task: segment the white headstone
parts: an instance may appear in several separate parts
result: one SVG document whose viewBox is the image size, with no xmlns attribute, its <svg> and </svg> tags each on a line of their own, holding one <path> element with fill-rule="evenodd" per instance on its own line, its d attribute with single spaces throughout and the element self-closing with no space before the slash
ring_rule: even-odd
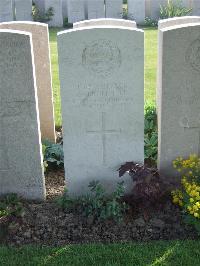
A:
<svg viewBox="0 0 200 266">
<path fill-rule="evenodd" d="M 0 22 L 3 22 L 12 21 L 14 17 L 13 16 L 13 5 L 12 0 L 0 0 Z"/>
<path fill-rule="evenodd" d="M 109 19 L 105 18 L 103 19 L 99 19 L 87 20 L 79 22 L 73 24 L 73 28 L 88 27 L 103 26 L 111 26 L 126 27 L 137 28 L 136 22 L 131 20 L 115 19 Z"/>
<path fill-rule="evenodd" d="M 128 18 L 136 21 L 136 23 L 143 25 L 145 22 L 145 16 L 146 18 L 145 11 L 145 0 L 128 0 Z"/>
<path fill-rule="evenodd" d="M 106 17 L 109 18 L 122 18 L 123 16 L 123 0 L 105 0 L 105 7 Z"/>
<path fill-rule="evenodd" d="M 45 188 L 42 161 L 42 153 L 40 136 L 38 110 L 34 68 L 33 53 L 32 49 L 31 34 L 24 32 L 8 30 L 0 30 L 0 92 L 0 194 L 16 193 L 28 199 L 41 200 L 45 199 Z"/>
<path fill-rule="evenodd" d="M 195 15 L 200 16 L 200 1 L 198 0 L 193 0 L 192 5 L 193 10 L 192 8 L 193 11 L 192 14 Z"/>
<path fill-rule="evenodd" d="M 63 25 L 63 17 L 62 4 L 62 0 L 44 0 L 45 2 L 45 11 L 47 12 L 49 8 L 53 7 L 53 12 L 54 14 L 52 18 L 48 23 L 49 26 L 52 27 L 62 27 Z"/>
<path fill-rule="evenodd" d="M 176 17 L 168 19 L 160 20 L 159 19 L 158 25 L 158 29 L 162 29 L 162 28 L 174 26 L 179 25 L 191 23 L 196 23 L 200 22 L 200 16 L 185 16 L 183 17 Z"/>
<path fill-rule="evenodd" d="M 17 21 L 32 21 L 32 0 L 15 0 L 15 16 Z"/>
<path fill-rule="evenodd" d="M 104 18 L 105 16 L 104 0 L 89 0 L 87 1 L 88 7 L 88 18 L 89 20 L 92 19 Z"/>
<path fill-rule="evenodd" d="M 141 30 L 128 28 L 106 27 L 99 27 L 95 28 L 87 28 L 65 31 L 58 34 L 59 69 L 61 85 L 62 113 L 64 137 L 65 167 L 68 188 L 71 195 L 78 195 L 87 193 L 89 181 L 98 180 L 107 187 L 108 192 L 111 192 L 119 180 L 117 169 L 123 164 L 128 161 L 143 162 L 144 156 L 144 61 L 144 32 Z M 125 183 L 130 185 L 130 180 L 128 177 Z"/>
<path fill-rule="evenodd" d="M 0 23 L 0 29 L 7 29 L 24 31 L 29 32 L 32 34 L 33 49 L 35 66 L 38 101 L 40 119 L 40 123 L 41 133 L 42 139 L 48 139 L 55 142 L 55 126 L 54 117 L 53 96 L 52 89 L 51 68 L 50 59 L 49 40 L 49 36 L 48 25 L 43 23 L 33 22 L 11 22 L 7 23 Z"/>
<path fill-rule="evenodd" d="M 68 0 L 68 22 L 70 23 L 74 23 L 85 19 L 85 4 L 84 0 Z"/>
<path fill-rule="evenodd" d="M 159 146 L 158 167 L 161 173 L 165 177 L 169 177 L 173 178 L 175 175 L 172 165 L 172 161 L 179 156 L 186 157 L 194 153 L 200 156 L 200 99 L 199 95 L 200 73 L 200 40 L 199 36 L 200 28 L 200 23 L 195 23 L 191 24 L 187 24 L 161 29 L 159 32 L 159 68 L 158 96 L 158 117 L 159 139 Z"/>
</svg>

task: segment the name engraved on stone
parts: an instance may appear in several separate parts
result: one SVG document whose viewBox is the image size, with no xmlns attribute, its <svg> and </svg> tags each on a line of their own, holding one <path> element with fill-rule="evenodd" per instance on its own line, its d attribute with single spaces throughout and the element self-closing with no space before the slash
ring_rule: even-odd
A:
<svg viewBox="0 0 200 266">
<path fill-rule="evenodd" d="M 124 105 L 132 103 L 134 103 L 134 98 L 129 95 L 127 97 L 129 89 L 127 85 L 122 83 L 121 84 L 115 83 L 101 83 L 101 84 L 95 86 L 91 84 L 78 84 L 74 91 L 76 91 L 76 95 L 75 96 L 68 99 L 67 102 L 73 106 L 77 106 L 88 107 L 92 108 L 95 107 L 99 107 L 117 105 Z"/>
<path fill-rule="evenodd" d="M 106 165 L 106 138 L 108 134 L 119 134 L 123 131 L 120 129 L 106 129 L 106 113 L 104 112 L 102 112 L 101 117 L 101 130 L 95 130 L 93 131 L 87 130 L 87 134 L 99 134 L 101 135 L 102 143 L 102 164 L 105 165 Z"/>
<path fill-rule="evenodd" d="M 100 39 L 93 42 L 84 48 L 82 55 L 82 63 L 83 67 L 84 67 L 91 72 L 98 75 L 105 76 L 109 75 L 115 70 L 120 68 L 122 59 L 120 50 L 117 46 L 116 44 L 109 40 Z"/>
<path fill-rule="evenodd" d="M 185 55 L 186 62 L 188 62 L 192 68 L 193 69 L 196 71 L 200 72 L 200 39 L 196 39 L 198 40 L 193 41 L 189 47 L 186 52 L 186 57 Z"/>
</svg>

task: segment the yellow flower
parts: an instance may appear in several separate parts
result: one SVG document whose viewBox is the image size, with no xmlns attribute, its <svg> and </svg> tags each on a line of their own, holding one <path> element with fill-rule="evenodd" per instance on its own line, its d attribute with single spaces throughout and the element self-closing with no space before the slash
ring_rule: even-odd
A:
<svg viewBox="0 0 200 266">
<path fill-rule="evenodd" d="M 192 198 L 190 198 L 190 202 L 193 203 L 194 201 L 194 199 Z"/>
</svg>

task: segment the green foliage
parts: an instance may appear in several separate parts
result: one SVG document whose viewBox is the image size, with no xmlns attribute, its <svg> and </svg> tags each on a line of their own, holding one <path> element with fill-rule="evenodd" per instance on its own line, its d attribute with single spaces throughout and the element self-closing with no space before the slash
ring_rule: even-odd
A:
<svg viewBox="0 0 200 266">
<path fill-rule="evenodd" d="M 123 8 L 122 18 L 125 19 L 129 19 L 128 12 L 127 8 Z"/>
<path fill-rule="evenodd" d="M 65 17 L 63 21 L 63 27 L 66 28 L 73 28 L 73 23 L 69 23 L 68 21 L 68 17 Z"/>
<path fill-rule="evenodd" d="M 33 21 L 41 22 L 46 23 L 50 21 L 54 15 L 54 11 L 52 7 L 51 7 L 43 14 L 41 13 L 39 9 L 35 3 L 33 3 L 32 10 Z"/>
<path fill-rule="evenodd" d="M 158 23 L 158 21 L 153 19 L 149 17 L 146 17 L 145 20 L 145 26 L 152 27 L 157 27 Z"/>
<path fill-rule="evenodd" d="M 102 220 L 113 219 L 118 222 L 122 220 L 123 216 L 123 215 L 127 209 L 128 208 L 125 202 L 120 202 L 120 200 L 124 194 L 124 189 L 123 182 L 119 183 L 118 184 L 116 189 L 112 194 L 110 197 L 106 196 L 105 190 L 101 184 L 97 181 L 94 181 L 89 184 L 89 187 L 91 191 L 91 195 L 84 197 L 82 202 L 83 204 L 84 212 L 87 217 L 91 215 L 95 217 L 98 220 Z"/>
<path fill-rule="evenodd" d="M 75 203 L 76 201 L 70 198 L 68 194 L 68 190 L 66 188 L 62 196 L 58 197 L 56 200 L 56 202 L 60 209 L 61 208 L 63 210 L 70 209 L 74 207 L 75 205 Z"/>
<path fill-rule="evenodd" d="M 191 215 L 186 215 L 185 213 L 184 218 L 185 219 L 183 219 L 185 223 L 193 227 L 194 227 L 197 232 L 197 233 L 200 237 L 200 223 L 198 219 Z"/>
<path fill-rule="evenodd" d="M 95 220 L 100 221 L 104 221 L 109 219 L 113 219 L 119 223 L 123 218 L 124 213 L 129 209 L 126 203 L 122 201 L 122 197 L 124 194 L 124 189 L 123 182 L 118 183 L 116 190 L 112 194 L 111 196 L 107 196 L 105 190 L 101 184 L 97 181 L 94 181 L 89 184 L 90 191 L 91 191 L 89 195 L 79 197 L 75 199 L 70 199 L 66 189 L 63 195 L 56 200 L 58 206 L 64 210 L 74 210 L 81 209 L 86 217 L 92 216 Z"/>
<path fill-rule="evenodd" d="M 157 119 L 156 108 L 153 106 L 148 106 L 146 107 L 145 108 L 145 148 L 144 146 L 145 152 L 145 159 L 150 160 L 150 161 L 152 164 L 156 164 L 157 158 L 157 152 L 158 140 L 157 123 Z"/>
<path fill-rule="evenodd" d="M 44 159 L 43 159 L 46 165 L 50 166 L 63 167 L 64 163 L 64 155 L 63 148 L 62 144 L 58 143 L 59 144 L 55 144 L 47 140 L 43 141 L 43 155 Z"/>
<path fill-rule="evenodd" d="M 19 200 L 18 196 L 15 194 L 10 194 L 6 196 L 1 200 L 0 201 L 0 218 L 5 217 L 12 216 L 19 217 L 23 215 L 23 207 L 20 201 Z"/>
<path fill-rule="evenodd" d="M 178 17 L 185 16 L 191 13 L 192 9 L 186 8 L 182 6 L 182 1 L 176 0 L 177 1 L 172 0 L 168 0 L 167 5 L 165 6 L 160 6 L 160 19 L 165 19 L 174 17 Z"/>
</svg>

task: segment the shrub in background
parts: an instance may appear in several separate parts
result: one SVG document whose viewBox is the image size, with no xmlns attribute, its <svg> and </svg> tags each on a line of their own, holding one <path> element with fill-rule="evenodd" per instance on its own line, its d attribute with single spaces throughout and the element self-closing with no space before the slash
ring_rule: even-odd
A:
<svg viewBox="0 0 200 266">
<path fill-rule="evenodd" d="M 33 1 L 32 11 L 33 21 L 46 23 L 50 21 L 54 15 L 54 12 L 53 7 L 50 7 L 43 15 L 40 11 L 36 4 Z"/>
<path fill-rule="evenodd" d="M 165 6 L 160 6 L 160 19 L 165 19 L 175 17 L 179 17 L 189 15 L 191 13 L 192 9 L 188 8 L 182 6 L 182 1 L 176 0 L 168 0 L 167 5 Z"/>
</svg>

